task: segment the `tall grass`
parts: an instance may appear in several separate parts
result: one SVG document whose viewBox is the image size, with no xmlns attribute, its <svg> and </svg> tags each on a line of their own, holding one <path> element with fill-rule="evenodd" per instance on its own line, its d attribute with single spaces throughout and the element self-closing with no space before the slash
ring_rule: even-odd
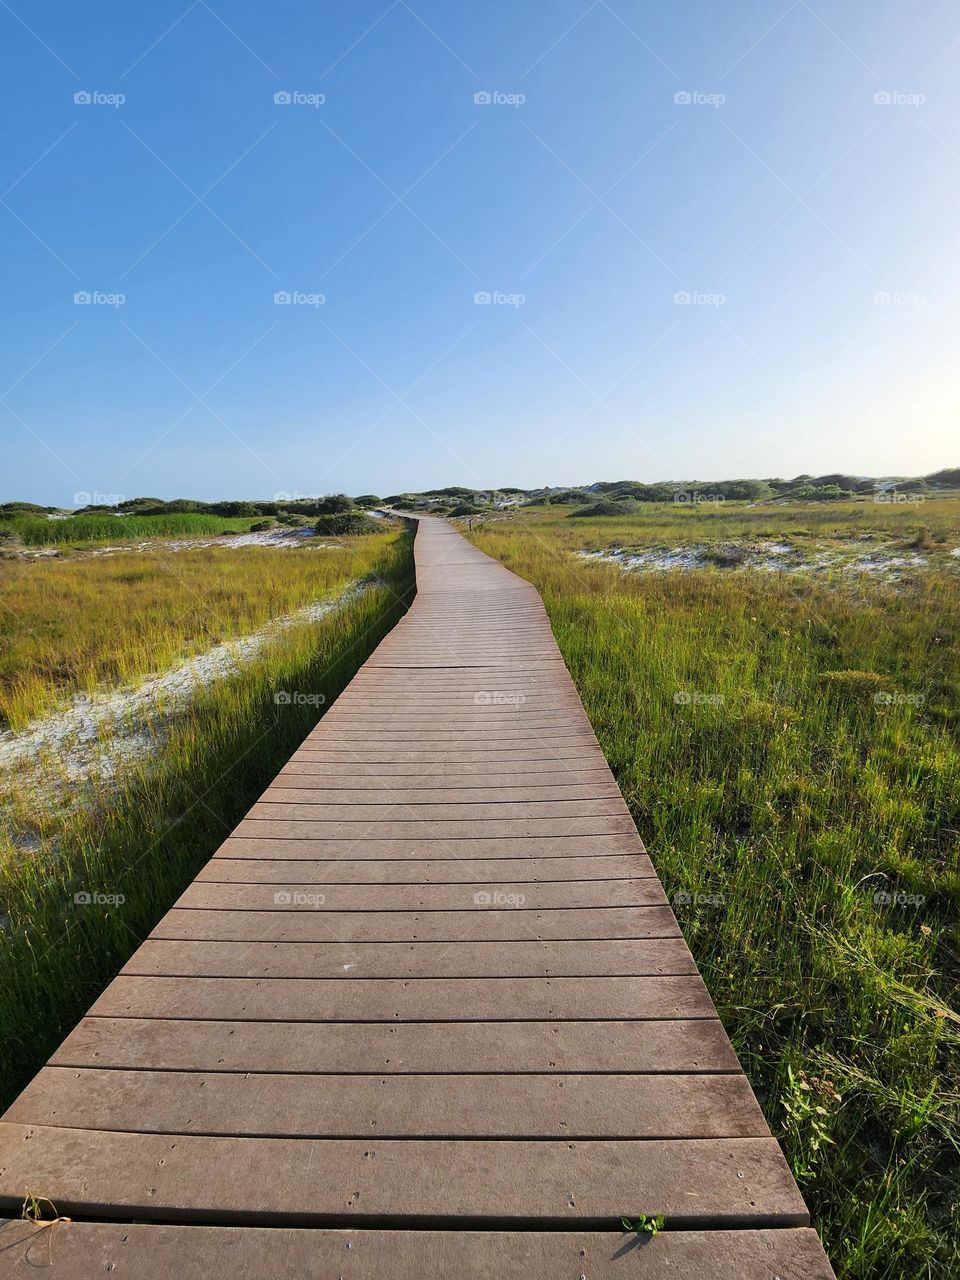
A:
<svg viewBox="0 0 960 1280">
<path fill-rule="evenodd" d="M 165 552 L 161 544 L 156 551 L 66 560 L 0 561 L 0 621 L 0 727 L 18 728 L 78 693 L 130 681 L 165 668 L 217 643 L 253 630 L 268 620 L 317 600 L 368 573 L 382 551 L 377 538 L 344 540 L 335 550 L 283 549 L 253 546 L 231 549 L 215 547 Z"/>
<path fill-rule="evenodd" d="M 35 517 L 14 517 L 0 521 L 0 532 L 9 531 L 28 546 L 35 546 L 95 541 L 123 541 L 171 536 L 209 536 L 227 532 L 247 531 L 256 520 L 246 517 L 223 517 L 200 513 L 173 513 L 153 516 L 78 515 L 48 520 Z"/>
<path fill-rule="evenodd" d="M 562 514 L 487 523 L 472 539 L 541 589 L 561 648 L 735 1047 L 794 1170 L 840 1277 L 892 1280 L 960 1275 L 960 1057 L 960 1016 L 956 1011 L 960 933 L 960 743 L 960 574 L 946 566 L 891 585 L 724 571 L 638 575 L 573 555 L 578 546 L 600 546 L 603 521 L 566 521 Z M 608 538 L 638 546 L 668 536 L 703 540 L 701 514 L 659 510 L 616 522 Z M 756 517 L 727 503 L 721 537 L 750 535 Z M 775 537 L 801 523 L 796 510 L 766 509 L 763 523 Z M 935 512 L 948 544 L 957 544 L 957 506 Z M 882 508 L 880 528 L 858 527 L 857 534 L 899 532 Z M 895 513 L 906 539 L 918 513 Z"/>
<path fill-rule="evenodd" d="M 37 816 L 30 787 L 9 788 L 5 797 L 9 826 L 0 843 L 0 901 L 5 918 L 0 944 L 0 1093 L 6 1101 L 33 1074 L 248 809 L 318 719 L 317 699 L 329 705 L 401 614 L 413 588 L 409 535 L 393 533 L 362 541 L 368 571 L 376 575 L 375 585 L 320 621 L 286 630 L 252 665 L 206 689 L 172 728 L 162 750 L 147 768 L 130 768 L 116 783 L 115 793 L 99 808 L 76 807 L 59 815 Z M 27 852 L 15 842 L 17 830 L 40 829 L 36 847 Z M 77 893 L 112 895 L 122 902 L 86 905 L 74 900 Z M 314 700 L 277 704 L 273 695 L 282 690 L 314 695 Z M 275 552 L 277 564 L 295 553 Z"/>
</svg>

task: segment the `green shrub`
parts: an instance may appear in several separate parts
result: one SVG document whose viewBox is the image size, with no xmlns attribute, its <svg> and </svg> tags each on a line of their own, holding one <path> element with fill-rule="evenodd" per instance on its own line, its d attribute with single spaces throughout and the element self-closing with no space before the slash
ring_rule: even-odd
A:
<svg viewBox="0 0 960 1280">
<path fill-rule="evenodd" d="M 636 509 L 636 502 L 616 502 L 605 499 L 601 500 L 589 506 L 577 509 L 570 514 L 574 517 L 615 516 L 621 516 L 629 513 Z"/>
<path fill-rule="evenodd" d="M 363 511 L 355 510 L 321 515 L 316 520 L 315 531 L 318 535 L 335 536 L 343 536 L 377 532 L 383 527 L 381 523 L 369 517 Z"/>
</svg>

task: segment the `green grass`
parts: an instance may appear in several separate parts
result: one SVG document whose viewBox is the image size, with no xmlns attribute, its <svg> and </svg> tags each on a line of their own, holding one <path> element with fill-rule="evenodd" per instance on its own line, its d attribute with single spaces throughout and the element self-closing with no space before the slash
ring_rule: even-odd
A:
<svg viewBox="0 0 960 1280">
<path fill-rule="evenodd" d="M 37 817 L 31 786 L 6 783 L 7 836 L 0 838 L 0 903 L 6 918 L 0 950 L 0 1095 L 7 1103 L 45 1060 L 256 799 L 320 717 L 316 706 L 300 701 L 278 706 L 273 696 L 281 689 L 319 696 L 329 705 L 401 614 L 412 589 L 411 541 L 408 534 L 394 532 L 361 541 L 374 586 L 319 622 L 285 631 L 256 661 L 233 676 L 208 687 L 172 727 L 167 741 L 148 769 L 128 769 L 107 806 Z M 26 853 L 13 842 L 17 832 L 40 831 L 36 848 Z M 98 894 L 122 900 L 78 905 L 76 893 Z M 274 552 L 278 564 L 298 552 Z"/>
<path fill-rule="evenodd" d="M 960 565 L 937 566 L 896 583 L 711 569 L 692 573 L 634 574 L 574 555 L 577 549 L 788 534 L 804 527 L 825 536 L 915 539 L 919 519 L 950 547 L 960 543 L 960 503 L 946 501 L 919 512 L 864 503 L 840 513 L 727 504 L 716 513 L 658 508 L 606 523 L 532 511 L 483 525 L 472 540 L 540 588 L 562 651 L 662 880 L 682 926 L 733 1043 L 797 1177 L 839 1276 L 870 1280 L 960 1275 L 960 1108 L 960 1016 L 956 1011 L 960 941 L 960 743 Z"/>
<path fill-rule="evenodd" d="M 19 729 L 79 694 L 123 684 L 168 667 L 225 640 L 253 631 L 265 622 L 331 594 L 368 573 L 381 552 L 379 541 L 389 530 L 374 537 L 343 539 L 335 549 L 248 547 L 236 548 L 213 547 L 166 551 L 163 541 L 145 552 L 122 552 L 106 557 L 0 561 L 0 727 Z"/>
<path fill-rule="evenodd" d="M 229 532 L 246 532 L 260 517 L 223 517 L 198 513 L 174 513 L 154 516 L 81 515 L 48 520 L 34 517 L 17 517 L 0 521 L 0 535 L 7 531 L 17 537 L 27 546 L 82 543 L 95 541 L 116 542 L 166 537 L 209 536 Z"/>
</svg>

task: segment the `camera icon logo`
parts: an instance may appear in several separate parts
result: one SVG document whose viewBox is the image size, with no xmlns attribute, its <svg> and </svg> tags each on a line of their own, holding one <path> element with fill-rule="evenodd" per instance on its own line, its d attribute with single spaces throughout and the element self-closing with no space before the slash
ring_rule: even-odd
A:
<svg viewBox="0 0 960 1280">
<path fill-rule="evenodd" d="M 488 91 L 481 91 L 474 93 L 473 98 L 474 104 L 479 105 L 488 105 L 492 103 L 492 94 Z"/>
<path fill-rule="evenodd" d="M 678 105 L 689 105 L 692 101 L 692 94 L 688 91 L 678 91 L 673 96 L 674 103 Z"/>
<path fill-rule="evenodd" d="M 273 898 L 274 904 L 279 906 L 290 905 L 292 901 L 292 894 L 288 891 L 281 890 L 275 893 Z"/>
<path fill-rule="evenodd" d="M 276 91 L 273 96 L 273 102 L 277 105 L 289 105 L 292 101 L 292 94 L 288 91 Z"/>
<path fill-rule="evenodd" d="M 479 305 L 489 305 L 492 301 L 492 296 L 490 292 L 486 291 L 479 291 L 474 293 L 473 298 L 474 304 Z"/>
<path fill-rule="evenodd" d="M 89 105 L 92 101 L 92 94 L 88 91 L 79 91 L 74 93 L 73 98 L 74 105 Z"/>
<path fill-rule="evenodd" d="M 488 891 L 478 891 L 473 897 L 474 905 L 490 905 L 492 901 L 492 894 Z"/>
</svg>

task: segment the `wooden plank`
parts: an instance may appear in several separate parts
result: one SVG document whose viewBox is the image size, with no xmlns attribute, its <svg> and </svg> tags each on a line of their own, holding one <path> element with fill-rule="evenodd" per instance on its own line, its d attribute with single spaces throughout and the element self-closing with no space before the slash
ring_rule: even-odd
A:
<svg viewBox="0 0 960 1280">
<path fill-rule="evenodd" d="M 680 930 L 670 907 L 649 907 L 531 911 L 502 910 L 425 912 L 360 912 L 346 913 L 290 910 L 252 911 L 173 909 L 159 922 L 150 937 L 217 940 L 318 942 L 325 941 L 383 942 L 402 941 L 469 943 L 488 941 L 679 937 Z"/>
<path fill-rule="evenodd" d="M 265 1061 L 277 1072 L 377 1074 L 471 1072 L 475 1073 L 580 1072 L 739 1072 L 739 1065 L 718 1019 L 657 1021 L 448 1023 L 443 1021 L 398 1023 L 270 1023 L 86 1017 L 51 1057 L 51 1065 L 240 1072 L 262 1070 Z"/>
<path fill-rule="evenodd" d="M 675 1229 L 807 1226 L 809 1216 L 776 1142 L 771 1138 L 684 1140 L 547 1141 L 270 1139 L 115 1133 L 6 1123 L 0 1179 L 0 1207 L 19 1211 L 26 1189 L 42 1188 L 62 1215 L 81 1217 L 93 1202 L 103 1217 L 186 1222 L 294 1225 L 379 1221 L 458 1226 L 527 1224 L 590 1228 L 607 1227 L 622 1212 L 664 1214 Z"/>
<path fill-rule="evenodd" d="M 476 859 L 464 860 L 457 858 L 391 860 L 305 859 L 294 860 L 235 858 L 218 853 L 197 875 L 198 882 L 387 884 L 394 883 L 432 884 L 501 881 L 521 882 L 596 879 L 652 878 L 656 875 L 649 859 L 643 854 L 582 857 Z"/>
<path fill-rule="evenodd" d="M 128 975 L 331 978 L 344 980 L 392 978 L 456 978 L 563 976 L 653 976 L 697 973 L 697 969 L 682 937 L 636 941 L 524 941 L 473 943 L 452 947 L 447 943 L 297 943 L 188 941 L 148 939 L 120 971 Z"/>
<path fill-rule="evenodd" d="M 58 1224 L 54 1232 L 15 1219 L 0 1223 L 0 1242 L 10 1280 L 33 1280 L 39 1268 L 55 1264 L 57 1280 L 90 1280 L 91 1276 L 109 1273 L 112 1280 L 259 1280 L 265 1277 L 341 1276 L 343 1280 L 439 1280 L 554 1280 L 566 1276 L 605 1280 L 662 1280 L 665 1275 L 690 1280 L 708 1276 L 713 1280 L 830 1280 L 834 1277 L 815 1232 L 806 1228 L 741 1231 L 661 1232 L 656 1238 L 641 1242 L 616 1232 L 444 1231 L 214 1227 L 72 1222 Z"/>
<path fill-rule="evenodd" d="M 493 802 L 482 801 L 425 803 L 418 801 L 397 801 L 387 796 L 367 797 L 348 804 L 335 804 L 309 791 L 269 790 L 249 810 L 251 819 L 277 819 L 285 821 L 356 821 L 374 823 L 393 823 L 406 820 L 428 822 L 439 820 L 477 823 L 487 820 L 513 820 L 552 819 L 556 817 L 618 817 L 627 815 L 626 807 L 619 795 L 596 799 L 568 799 L 560 797 L 541 802 L 522 800 L 498 799 Z"/>
<path fill-rule="evenodd" d="M 430 980 L 388 979 L 376 982 L 347 982 L 335 979 L 277 979 L 138 977 L 117 977 L 93 1005 L 90 1013 L 100 1016 L 183 1018 L 212 1018 L 243 1021 L 455 1021 L 684 1019 L 716 1016 L 711 1001 L 699 975 L 676 977 L 629 977 L 461 979 Z"/>
<path fill-rule="evenodd" d="M 604 1077 L 602 1090 L 592 1075 L 315 1075 L 275 1073 L 268 1053 L 269 1073 L 167 1072 L 89 1068 L 44 1067 L 10 1107 L 5 1119 L 14 1124 L 43 1124 L 103 1131 L 256 1137 L 389 1138 L 631 1139 L 766 1138 L 766 1123 L 746 1079 L 739 1075 L 611 1074 Z"/>
<path fill-rule="evenodd" d="M 520 805 L 526 810 L 536 802 L 559 805 L 585 801 L 597 806 L 606 801 L 606 812 L 611 810 L 610 800 L 620 802 L 620 793 L 613 782 L 576 783 L 522 789 L 518 798 L 516 789 L 490 788 L 465 788 L 454 785 L 428 788 L 345 790 L 315 785 L 311 778 L 292 778 L 288 777 L 276 779 L 261 795 L 260 802 L 305 805 L 321 805 L 325 808 L 347 809 L 402 806 L 409 816 L 410 809 L 418 813 L 422 806 L 460 807 L 466 805 Z"/>
<path fill-rule="evenodd" d="M 397 820 L 389 825 L 393 838 L 426 840 L 487 838 L 504 840 L 531 837 L 555 837 L 569 835 L 636 834 L 632 819 L 627 814 L 620 816 L 584 818 L 580 817 L 555 818 L 443 820 L 427 821 Z M 376 835 L 371 820 L 335 821 L 316 819 L 291 820 L 264 817 L 243 819 L 235 829 L 235 833 L 244 836 L 268 836 L 273 839 L 294 838 L 321 838 L 362 841 Z"/>
<path fill-rule="evenodd" d="M 420 791 L 429 791 L 438 787 L 523 792 L 537 790 L 544 792 L 571 787 L 610 786 L 612 775 L 602 768 L 547 769 L 548 762 L 536 762 L 537 766 L 545 766 L 538 772 L 523 768 L 511 773 L 497 772 L 492 773 L 433 764 L 429 769 L 408 769 L 401 773 L 386 773 L 380 768 L 347 763 L 326 764 L 294 758 L 275 776 L 274 785 L 287 785 L 341 791 L 348 787 L 351 796 L 369 791 L 399 791 L 413 795 Z"/>
<path fill-rule="evenodd" d="M 509 840 L 493 837 L 476 837 L 428 840 L 393 837 L 366 838 L 362 841 L 324 838 L 287 838 L 230 836 L 217 851 L 233 858 L 324 859 L 342 858 L 350 860 L 373 859 L 451 859 L 464 860 L 521 856 L 525 858 L 591 856 L 597 854 L 644 854 L 643 846 L 634 829 L 626 832 L 583 836 L 531 837 Z"/>
<path fill-rule="evenodd" d="M 521 911 L 666 905 L 666 897 L 658 879 L 632 878 L 620 880 L 591 880 L 551 882 L 516 882 L 494 881 L 453 884 L 312 884 L 221 884 L 195 880 L 177 902 L 176 907 L 210 910 L 278 910 L 321 912 L 372 911 Z"/>
</svg>

